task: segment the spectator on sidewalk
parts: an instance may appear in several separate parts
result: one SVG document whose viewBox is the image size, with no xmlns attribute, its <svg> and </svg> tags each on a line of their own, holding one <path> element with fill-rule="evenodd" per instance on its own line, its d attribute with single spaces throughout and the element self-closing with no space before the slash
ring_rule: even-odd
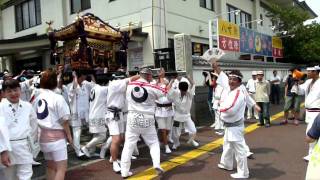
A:
<svg viewBox="0 0 320 180">
<path fill-rule="evenodd" d="M 290 69 L 288 76 L 285 82 L 285 99 L 284 112 L 284 116 L 285 120 L 280 123 L 283 125 L 288 123 L 289 110 L 291 110 L 292 113 L 294 117 L 294 123 L 296 124 L 300 123 L 298 122 L 300 110 L 300 101 L 301 103 L 300 97 L 298 94 L 294 93 L 291 92 L 292 88 L 296 82 L 295 81 L 292 75 L 294 69 Z"/>
<path fill-rule="evenodd" d="M 251 98 L 256 99 L 254 98 L 256 90 L 255 84 L 257 80 L 256 79 L 257 73 L 256 71 L 252 71 L 252 78 L 248 80 L 247 85 L 246 83 L 246 88 Z M 258 112 L 255 111 L 254 108 L 248 108 L 247 111 L 247 119 L 259 119 Z"/>
<path fill-rule="evenodd" d="M 281 79 L 277 74 L 277 70 L 274 70 L 273 72 L 273 76 L 270 77 L 271 91 L 270 100 L 271 104 L 275 104 L 279 105 L 280 99 L 280 85 Z"/>
<path fill-rule="evenodd" d="M 262 71 L 258 71 L 257 74 L 256 90 L 255 97 L 256 102 L 262 109 L 259 113 L 259 122 L 260 120 L 259 126 L 261 126 L 265 125 L 265 127 L 270 127 L 270 122 L 269 103 L 270 85 L 268 81 L 264 80 L 264 72 Z"/>
<path fill-rule="evenodd" d="M 204 86 L 207 86 L 208 88 L 208 96 L 207 101 L 210 114 L 213 120 L 213 125 L 212 123 L 211 127 L 214 127 L 215 121 L 215 113 L 213 107 L 213 99 L 216 86 L 216 82 L 217 76 L 212 72 L 205 71 L 202 73 L 204 77 Z"/>
</svg>

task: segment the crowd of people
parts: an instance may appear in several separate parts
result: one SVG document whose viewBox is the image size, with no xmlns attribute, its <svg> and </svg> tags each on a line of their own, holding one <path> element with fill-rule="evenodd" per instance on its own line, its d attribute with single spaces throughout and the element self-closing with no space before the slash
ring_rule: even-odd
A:
<svg viewBox="0 0 320 180">
<path fill-rule="evenodd" d="M 127 76 L 123 73 L 117 73 L 110 76 L 106 74 L 94 74 L 88 75 L 87 71 L 75 70 L 67 76 L 63 66 L 57 66 L 57 69 L 49 69 L 33 76 L 25 72 L 14 78 L 11 73 L 5 71 L 1 83 L 0 122 L 0 144 L 1 160 L 0 175 L 8 180 L 15 179 L 32 179 L 32 164 L 41 150 L 46 161 L 47 179 L 52 180 L 64 179 L 67 168 L 68 151 L 66 147 L 71 146 L 79 158 L 84 157 L 90 158 L 96 155 L 97 144 L 101 147 L 99 157 L 104 159 L 108 150 L 110 150 L 110 160 L 114 172 L 119 173 L 125 178 L 132 175 L 130 168 L 132 159 L 136 159 L 139 152 L 137 142 L 142 138 L 144 142 L 149 148 L 154 169 L 159 175 L 164 172 L 160 165 L 160 149 L 162 143 L 164 152 L 169 154 L 180 147 L 180 137 L 183 129 L 190 135 L 187 143 L 194 147 L 198 147 L 199 143 L 195 140 L 197 131 L 190 112 L 195 91 L 195 83 L 189 76 L 179 76 L 175 73 L 167 78 L 164 69 L 160 68 L 155 75 L 149 67 L 140 68 L 139 73 L 131 73 Z M 252 71 L 252 77 L 245 86 L 243 82 L 243 76 L 240 71 L 234 70 L 227 72 L 222 71 L 218 64 L 216 59 L 211 60 L 212 71 L 203 73 L 206 79 L 205 83 L 210 87 L 208 103 L 211 114 L 215 117 L 212 126 L 218 135 L 224 135 L 223 151 L 218 167 L 225 170 L 233 170 L 234 157 L 237 164 L 237 173 L 231 174 L 231 178 L 249 178 L 249 170 L 247 160 L 252 155 L 244 137 L 245 117 L 259 119 L 259 126 L 271 127 L 270 121 L 269 102 L 279 105 L 280 97 L 279 85 L 281 81 L 275 70 L 269 81 L 265 80 L 263 71 Z M 309 153 L 304 159 L 311 161 L 314 149 L 320 149 L 316 143 L 319 136 L 319 119 L 314 122 L 320 112 L 319 67 L 315 66 L 307 69 L 307 80 L 294 74 L 301 71 L 294 69 L 286 79 L 285 97 L 285 119 L 281 124 L 287 125 L 289 109 L 295 115 L 294 123 L 298 124 L 296 115 L 300 110 L 301 96 L 305 95 L 306 120 L 308 124 L 306 132 L 310 144 Z M 93 138 L 84 145 L 80 144 L 82 131 L 87 126 Z M 170 148 L 170 141 L 174 144 Z"/>
<path fill-rule="evenodd" d="M 284 125 L 288 124 L 289 120 L 293 120 L 293 124 L 298 125 L 300 121 L 305 121 L 307 124 L 306 132 L 309 145 L 309 150 L 307 154 L 303 159 L 308 162 L 313 161 L 312 166 L 309 165 L 310 172 L 315 170 L 315 161 L 319 161 L 319 146 L 317 146 L 317 141 L 319 138 L 319 126 L 318 121 L 314 123 L 315 119 L 320 119 L 320 95 L 319 86 L 320 82 L 319 78 L 320 68 L 319 66 L 313 66 L 306 69 L 307 73 L 303 74 L 299 68 L 290 69 L 287 77 L 283 78 L 284 86 L 284 119 L 279 125 Z M 247 119 L 258 119 L 258 126 L 270 127 L 270 104 L 280 105 L 281 90 L 280 89 L 281 78 L 277 75 L 277 71 L 275 70 L 269 79 L 264 78 L 264 71 L 252 71 L 252 78 L 248 80 L 244 88 L 242 84 L 238 87 L 245 93 L 247 98 L 256 103 L 254 107 L 250 103 L 244 104 L 240 107 L 246 107 L 246 111 L 240 108 L 236 111 L 245 114 Z M 227 134 L 230 133 L 226 119 L 224 119 L 221 107 L 226 98 L 228 102 L 233 104 L 229 107 L 235 108 L 240 96 L 239 94 L 233 95 L 234 99 L 227 99 L 227 98 L 231 93 L 230 88 L 222 87 L 224 86 L 219 79 L 221 75 L 220 71 L 213 67 L 212 71 L 202 73 L 205 77 L 205 85 L 209 87 L 208 103 L 214 117 L 214 123 L 211 125 L 218 135 L 224 135 L 224 144 L 223 149 L 225 153 L 230 148 L 230 144 L 226 144 L 227 138 L 225 137 L 236 137 Z M 229 163 L 221 161 L 220 168 L 230 170 L 232 166 L 231 162 L 227 165 Z M 301 118 L 300 112 L 301 104 L 304 100 L 305 108 L 305 117 Z M 248 173 L 245 173 L 245 168 L 241 171 L 237 170 L 242 173 L 242 177 L 248 177 Z M 229 74 L 229 86 L 231 84 L 232 70 Z M 290 110 L 293 118 L 289 118 L 289 112 Z M 221 160 L 225 160 L 224 154 L 223 152 Z M 237 164 L 241 163 L 236 156 Z M 315 176 L 314 172 L 306 174 L 312 174 L 313 178 Z M 237 139 L 238 143 L 242 141 L 241 139 Z M 231 112 L 227 114 L 231 117 Z M 233 145 L 233 148 L 240 149 L 238 148 Z M 243 117 L 239 115 L 238 118 Z M 238 75 L 237 77 L 243 77 Z M 313 153 L 315 151 L 318 153 Z"/>
</svg>

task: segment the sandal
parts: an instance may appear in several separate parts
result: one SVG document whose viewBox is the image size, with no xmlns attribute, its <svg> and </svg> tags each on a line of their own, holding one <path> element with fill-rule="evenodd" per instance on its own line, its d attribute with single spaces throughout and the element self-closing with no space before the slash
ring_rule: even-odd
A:
<svg viewBox="0 0 320 180">
<path fill-rule="evenodd" d="M 288 124 L 288 121 L 286 120 L 282 120 L 284 121 L 280 122 L 280 125 L 284 125 Z"/>
</svg>

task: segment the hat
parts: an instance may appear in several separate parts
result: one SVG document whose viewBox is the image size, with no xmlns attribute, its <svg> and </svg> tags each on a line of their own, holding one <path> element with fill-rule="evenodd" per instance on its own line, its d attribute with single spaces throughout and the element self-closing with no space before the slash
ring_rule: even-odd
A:
<svg viewBox="0 0 320 180">
<path fill-rule="evenodd" d="M 252 75 L 257 75 L 257 71 L 252 71 Z"/>
<path fill-rule="evenodd" d="M 313 67 L 316 68 L 314 69 L 319 71 L 320 70 L 320 66 L 318 65 Z"/>
<path fill-rule="evenodd" d="M 142 74 L 151 74 L 152 76 L 152 72 L 151 68 L 149 68 L 145 67 L 141 69 L 140 72 Z"/>
<path fill-rule="evenodd" d="M 264 75 L 264 72 L 262 71 L 257 71 L 257 75 Z"/>
<path fill-rule="evenodd" d="M 307 67 L 307 69 L 305 70 L 309 71 L 313 71 L 317 70 L 315 66 L 313 67 Z"/>
</svg>

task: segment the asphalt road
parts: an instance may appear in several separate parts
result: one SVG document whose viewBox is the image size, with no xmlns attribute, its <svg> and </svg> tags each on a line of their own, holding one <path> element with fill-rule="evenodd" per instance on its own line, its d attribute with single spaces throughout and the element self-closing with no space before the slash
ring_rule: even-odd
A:
<svg viewBox="0 0 320 180">
<path fill-rule="evenodd" d="M 246 141 L 254 155 L 254 159 L 249 159 L 248 162 L 250 174 L 250 179 L 254 179 L 297 180 L 304 179 L 307 163 L 301 158 L 307 153 L 307 145 L 304 141 L 306 125 L 303 123 L 298 126 L 291 124 L 280 126 L 279 123 L 282 118 L 278 115 L 279 119 L 273 121 L 271 128 L 260 127 L 245 135 Z M 231 172 L 220 170 L 217 166 L 221 157 L 222 147 L 216 144 L 217 147 L 209 150 L 201 148 L 197 150 L 185 143 L 188 137 L 186 135 L 181 138 L 182 146 L 176 151 L 169 155 L 161 154 L 161 160 L 166 168 L 170 168 L 161 176 L 154 179 L 194 180 L 207 179 L 230 179 Z M 72 150 L 69 154 L 69 168 L 66 178 L 68 180 L 113 180 L 122 179 L 119 174 L 115 174 L 112 170 L 112 165 L 106 160 L 97 159 L 83 160 L 76 159 Z M 147 148 L 142 141 L 139 144 L 140 154 L 137 160 L 133 160 L 131 169 L 136 176 L 132 179 L 149 179 L 153 177 L 152 172 L 147 170 L 152 166 L 151 159 Z M 214 134 L 211 128 L 203 127 L 198 130 L 197 140 L 202 146 L 213 142 L 222 137 Z M 34 168 L 35 174 L 35 179 L 43 179 L 44 175 L 44 165 Z M 272 106 L 271 111 L 272 115 L 276 114 L 282 110 L 282 106 Z M 253 126 L 256 121 L 251 120 L 246 123 L 247 127 Z M 204 122 L 204 124 L 209 124 L 209 122 Z M 176 161 L 180 158 L 180 161 Z"/>
</svg>

